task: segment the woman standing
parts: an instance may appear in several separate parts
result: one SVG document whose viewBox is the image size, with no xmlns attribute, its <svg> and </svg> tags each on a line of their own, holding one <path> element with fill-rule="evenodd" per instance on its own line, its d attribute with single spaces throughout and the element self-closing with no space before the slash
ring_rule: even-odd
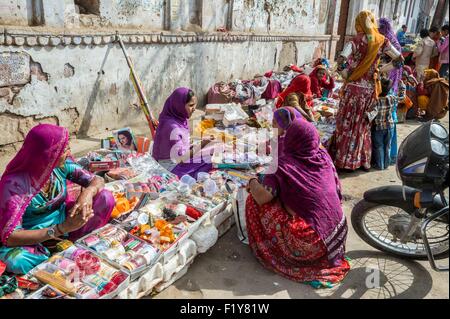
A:
<svg viewBox="0 0 450 319">
<path fill-rule="evenodd" d="M 429 68 L 431 58 L 437 56 L 438 52 L 436 44 L 430 37 L 428 29 L 422 29 L 420 32 L 420 38 L 422 39 L 415 50 L 413 55 L 416 61 L 416 67 L 417 81 L 422 82 L 424 78 L 424 71 Z"/>
<path fill-rule="evenodd" d="M 343 280 L 350 268 L 349 262 L 344 258 L 347 233 L 347 223 L 341 207 L 340 184 L 332 162 L 326 150 L 320 147 L 320 139 L 316 128 L 304 119 L 296 119 L 287 128 L 284 140 L 284 150 L 279 156 L 276 173 L 261 176 L 260 180 L 254 179 L 249 181 L 248 189 L 250 193 L 246 205 L 246 220 L 250 246 L 253 253 L 264 267 L 292 280 L 307 283 L 317 287 L 329 287 Z"/>
<path fill-rule="evenodd" d="M 47 124 L 42 124 L 33 128 L 27 135 L 20 151 L 8 165 L 0 181 L 0 260 L 6 264 L 9 272 L 20 274 L 25 274 L 33 268 L 49 258 L 50 253 L 43 243 L 68 235 L 69 239 L 75 240 L 92 231 L 106 224 L 109 220 L 114 204 L 114 199 L 111 193 L 103 189 L 104 183 L 102 178 L 97 177 L 86 171 L 69 159 L 68 133 L 65 128 Z M 80 185 L 84 188 L 75 203 L 68 203 L 67 184 L 68 180 Z"/>
<path fill-rule="evenodd" d="M 193 115 L 197 105 L 197 98 L 192 90 L 188 88 L 178 88 L 169 96 L 159 117 L 159 124 L 155 135 L 152 156 L 165 168 L 180 177 L 186 174 L 196 177 L 199 172 L 209 172 L 212 168 L 211 162 L 205 163 L 200 155 L 194 158 L 194 148 L 190 140 L 190 135 L 188 119 Z M 201 143 L 202 150 L 206 145 L 210 143 L 210 140 L 204 139 Z"/>
<path fill-rule="evenodd" d="M 361 167 L 369 170 L 371 161 L 371 125 L 365 114 L 377 99 L 381 89 L 378 67 L 380 57 L 384 52 L 396 61 L 402 59 L 401 55 L 378 30 L 374 15 L 368 11 L 363 11 L 357 16 L 355 25 L 357 34 L 345 47 L 338 60 L 341 72 L 346 81 L 338 112 L 336 118 L 336 130 L 329 150 L 335 162 L 336 167 L 340 169 L 355 170 Z"/>
</svg>

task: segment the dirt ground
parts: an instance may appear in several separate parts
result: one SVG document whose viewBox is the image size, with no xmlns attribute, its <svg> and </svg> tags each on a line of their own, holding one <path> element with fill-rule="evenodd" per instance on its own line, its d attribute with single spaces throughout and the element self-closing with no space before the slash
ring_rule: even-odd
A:
<svg viewBox="0 0 450 319">
<path fill-rule="evenodd" d="M 197 257 L 185 276 L 159 294 L 154 298 L 293 298 L 297 299 L 312 298 L 359 298 L 378 299 L 403 298 L 449 298 L 449 274 L 434 272 L 427 261 L 414 261 L 397 258 L 378 251 L 369 246 L 358 237 L 350 225 L 347 243 L 347 256 L 351 258 L 352 269 L 342 284 L 332 289 L 315 289 L 309 286 L 293 282 L 263 268 L 252 254 L 249 248 L 238 240 L 235 227 L 229 230 L 209 251 Z M 349 221 L 351 211 L 354 205 L 362 196 L 365 191 L 371 188 L 384 185 L 399 184 L 399 180 L 396 174 L 395 167 L 391 167 L 386 171 L 377 171 L 373 170 L 369 172 L 359 171 L 354 173 L 340 175 L 346 200 L 343 206 L 346 215 Z M 417 127 L 420 123 L 412 121 L 398 126 L 399 145 L 404 138 Z M 370 289 L 366 288 L 366 280 L 372 269 L 380 269 L 380 287 Z M 448 118 L 442 122 L 448 128 Z M 448 266 L 448 259 L 440 261 Z"/>
</svg>

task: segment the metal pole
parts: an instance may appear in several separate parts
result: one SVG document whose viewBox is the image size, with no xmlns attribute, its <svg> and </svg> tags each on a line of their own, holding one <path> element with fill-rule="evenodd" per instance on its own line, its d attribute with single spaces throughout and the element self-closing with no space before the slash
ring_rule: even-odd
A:
<svg viewBox="0 0 450 319">
<path fill-rule="evenodd" d="M 135 89 L 136 89 L 141 102 L 141 107 L 145 115 L 151 131 L 152 138 L 154 138 L 157 124 L 149 107 L 148 101 L 142 88 L 140 84 L 140 80 L 135 72 L 133 64 L 128 54 L 121 38 L 118 32 L 116 32 L 116 36 L 119 43 L 124 54 L 134 82 Z"/>
</svg>

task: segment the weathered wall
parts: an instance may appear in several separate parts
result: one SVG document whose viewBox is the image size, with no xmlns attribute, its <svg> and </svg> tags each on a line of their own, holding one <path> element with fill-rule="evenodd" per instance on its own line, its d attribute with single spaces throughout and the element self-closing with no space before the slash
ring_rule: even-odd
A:
<svg viewBox="0 0 450 319">
<path fill-rule="evenodd" d="M 38 47 L 1 47 L 0 63 L 3 67 L 0 80 L 0 131 L 7 133 L 0 135 L 0 145 L 15 143 L 21 141 L 26 130 L 17 129 L 44 118 L 68 127 L 71 132 L 83 135 L 91 135 L 102 131 L 145 121 L 139 109 L 130 106 L 138 101 L 130 84 L 128 68 L 121 49 L 115 44 L 109 44 L 92 47 L 82 45 L 61 47 L 50 49 Z M 201 43 L 177 44 L 129 45 L 128 49 L 143 83 L 151 106 L 160 110 L 165 99 L 172 90 L 180 86 L 189 86 L 203 96 L 211 85 L 220 80 L 231 80 L 237 78 L 250 78 L 269 69 L 278 69 L 281 57 L 283 64 L 309 62 L 319 42 L 312 41 L 307 43 L 281 42 Z"/>
<path fill-rule="evenodd" d="M 8 1 L 0 1 L 0 25 L 17 25 L 26 26 L 31 25 L 32 17 L 32 3 L 31 5 L 32 0 L 18 0 Z"/>
</svg>

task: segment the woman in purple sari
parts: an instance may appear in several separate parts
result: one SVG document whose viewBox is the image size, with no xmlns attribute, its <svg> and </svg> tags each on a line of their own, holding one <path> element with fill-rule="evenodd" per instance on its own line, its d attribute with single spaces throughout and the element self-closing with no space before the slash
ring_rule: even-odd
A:
<svg viewBox="0 0 450 319">
<path fill-rule="evenodd" d="M 304 119 L 296 119 L 287 127 L 284 139 L 284 150 L 279 155 L 276 173 L 264 175 L 259 179 L 250 179 L 248 187 L 250 193 L 246 205 L 246 220 L 250 246 L 257 259 L 267 268 L 294 281 L 307 283 L 317 287 L 329 287 L 343 280 L 350 268 L 348 261 L 344 258 L 347 233 L 347 222 L 341 206 L 340 184 L 332 161 L 326 150 L 320 146 L 320 139 L 316 127 Z"/>
<path fill-rule="evenodd" d="M 192 90 L 183 87 L 175 90 L 166 101 L 162 112 L 159 117 L 159 123 L 154 140 L 152 155 L 161 165 L 173 173 L 180 177 L 186 174 L 196 178 L 199 172 L 209 172 L 212 168 L 211 162 L 205 163 L 204 159 L 208 159 L 208 156 L 202 157 L 194 153 L 194 149 L 190 142 L 189 120 L 196 108 L 197 104 L 197 98 Z M 201 150 L 211 141 L 205 139 L 201 144 Z"/>
<path fill-rule="evenodd" d="M 103 189 L 104 184 L 103 179 L 99 178 L 84 170 L 69 158 L 70 154 L 68 131 L 63 127 L 47 124 L 40 124 L 32 129 L 26 137 L 22 147 L 14 158 L 8 165 L 0 180 L 0 260 L 6 264 L 7 271 L 18 274 L 25 274 L 33 268 L 49 258 L 50 252 L 45 246 L 49 247 L 49 241 L 56 240 L 62 237 L 75 240 L 108 222 L 115 203 L 111 193 Z M 73 182 L 84 187 L 76 201 L 70 201 L 68 197 L 67 181 Z"/>
<path fill-rule="evenodd" d="M 281 154 L 283 152 L 284 144 L 284 139 L 286 131 L 295 120 L 298 119 L 303 118 L 300 112 L 293 107 L 282 107 L 274 111 L 273 122 L 273 128 L 277 130 L 278 142 L 278 154 Z"/>
</svg>

